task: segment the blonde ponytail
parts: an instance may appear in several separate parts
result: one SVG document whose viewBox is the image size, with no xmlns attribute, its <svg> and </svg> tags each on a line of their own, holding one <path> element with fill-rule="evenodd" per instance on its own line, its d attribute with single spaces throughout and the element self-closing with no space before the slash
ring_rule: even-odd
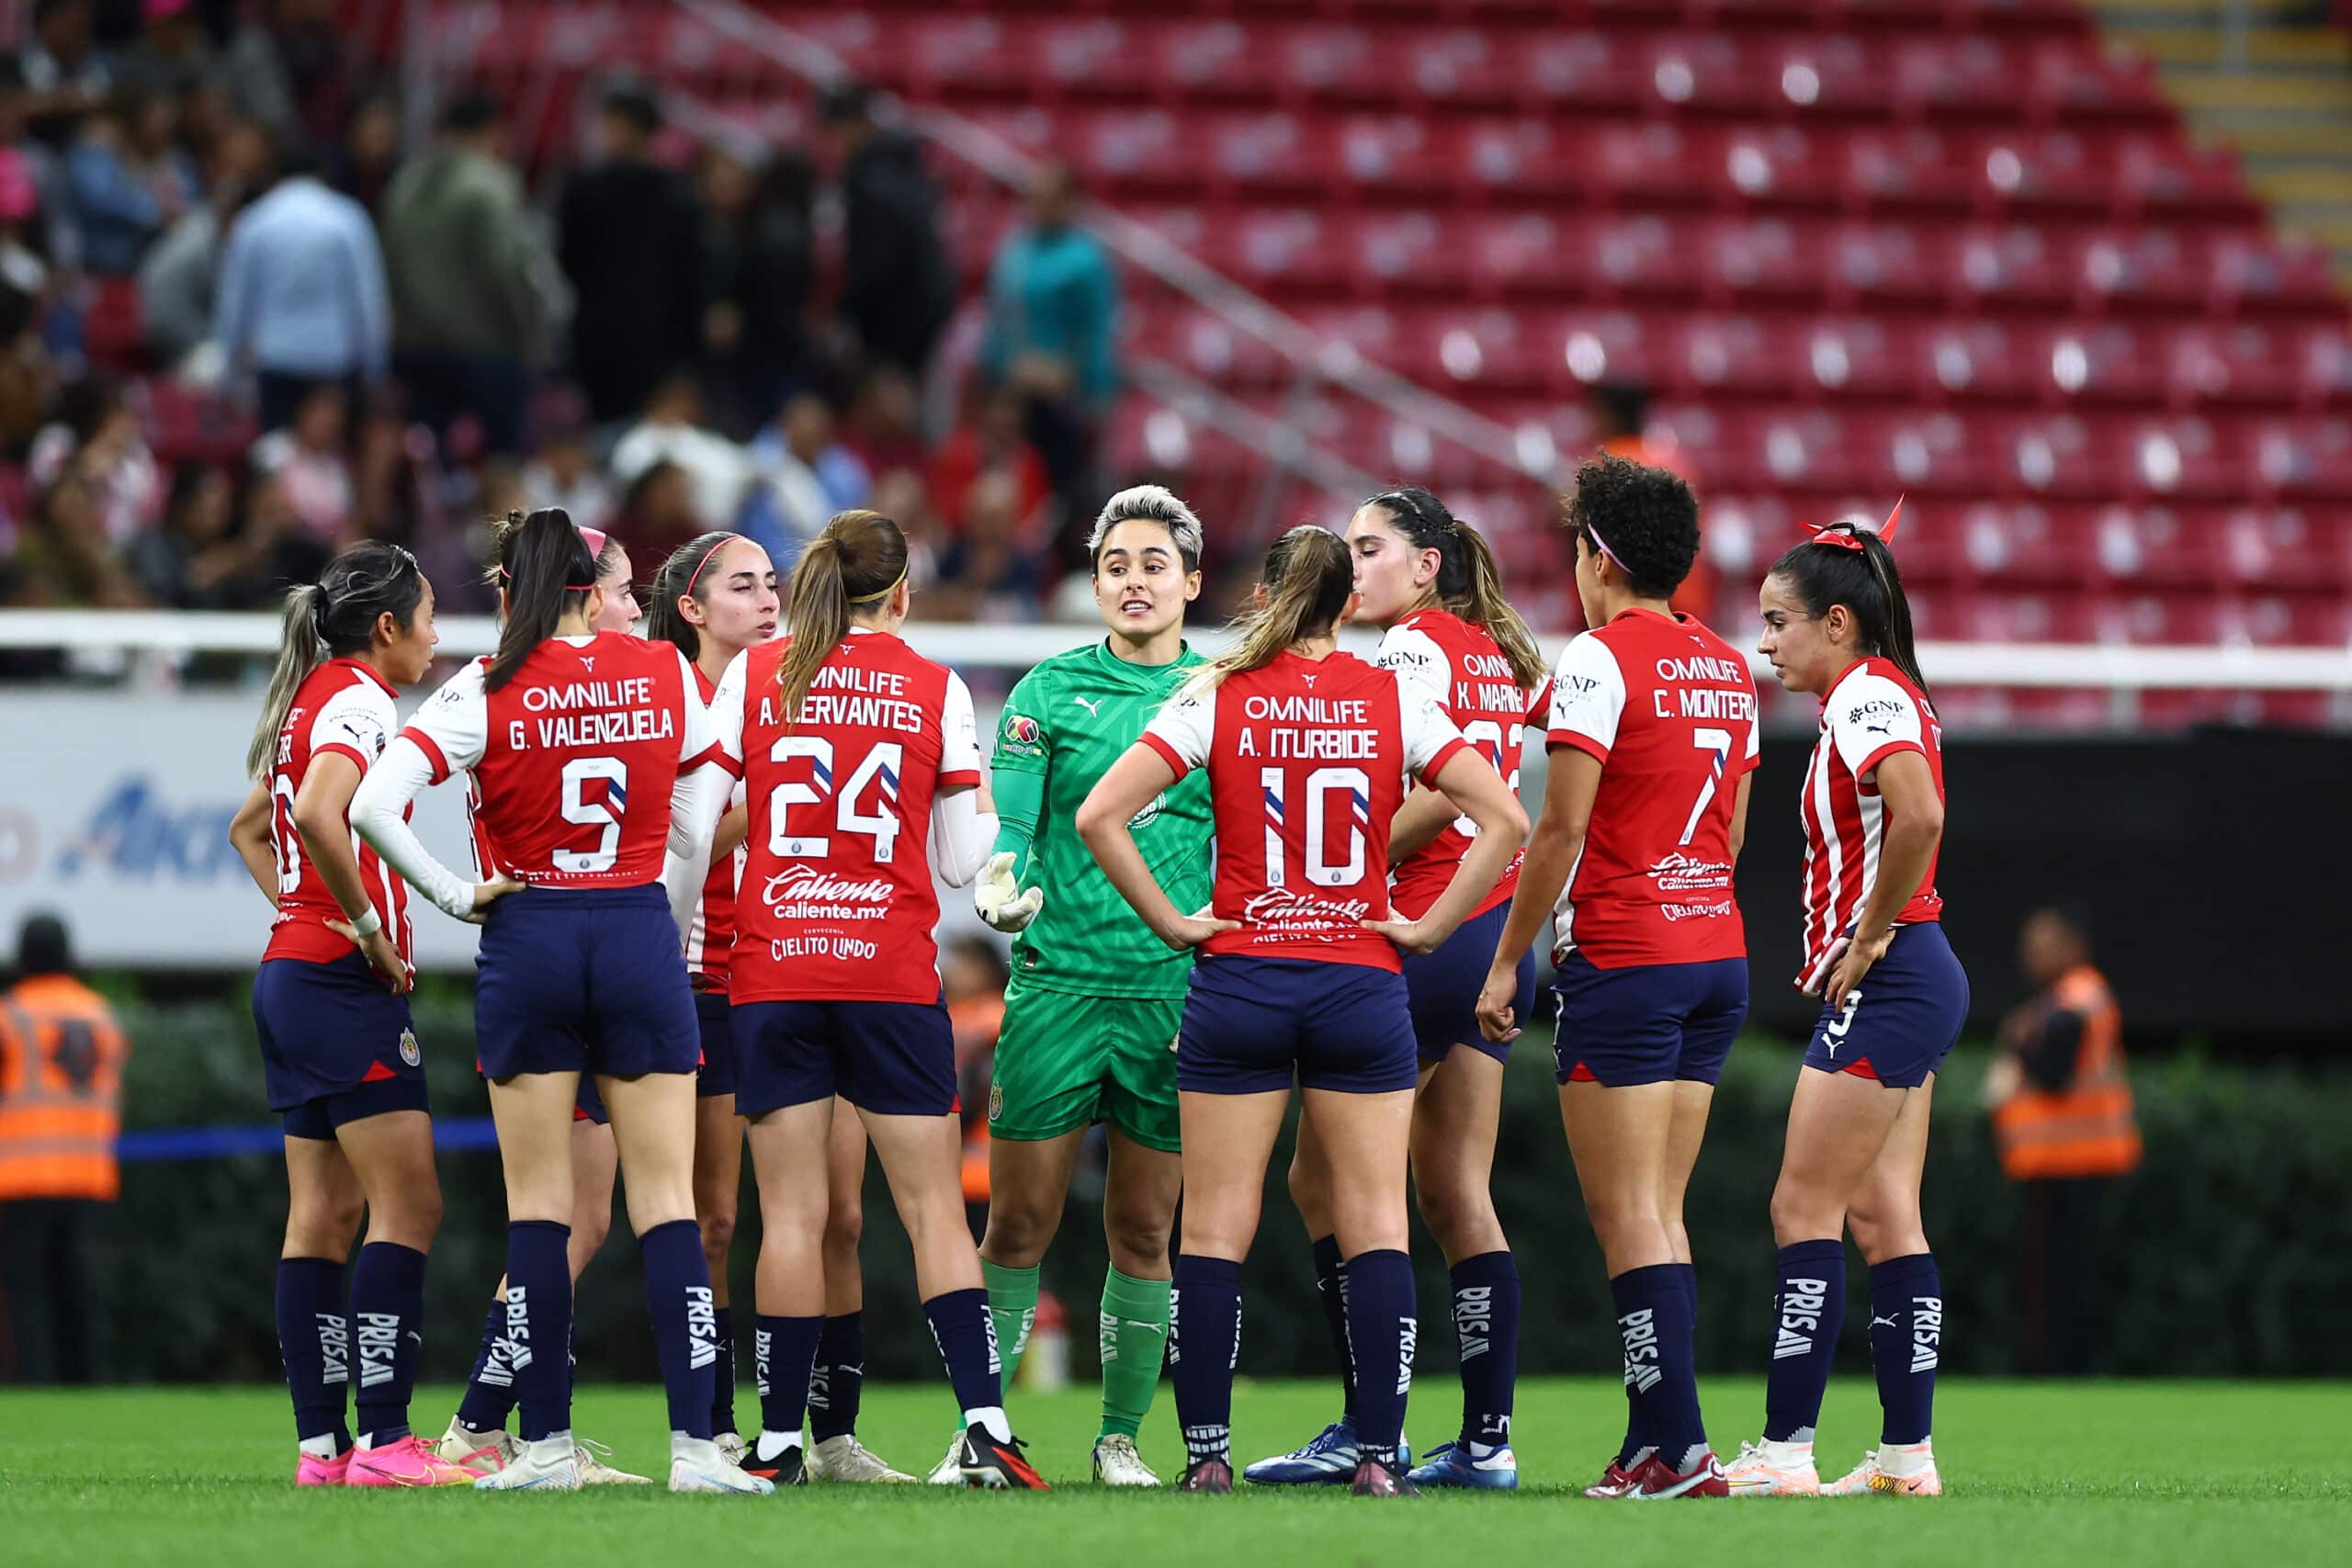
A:
<svg viewBox="0 0 2352 1568">
<path fill-rule="evenodd" d="M 319 583 L 298 586 L 288 594 L 284 609 L 279 649 L 273 668 L 262 711 L 249 743 L 245 763 L 248 778 L 266 784 L 273 765 L 278 738 L 302 682 L 329 657 L 322 634 L 325 594 Z"/>
<path fill-rule="evenodd" d="M 903 533 L 893 520 L 869 510 L 854 510 L 836 514 L 801 554 L 791 575 L 786 613 L 789 644 L 779 662 L 777 675 L 786 728 L 793 727 L 824 662 L 850 634 L 854 607 L 875 605 L 890 595 L 906 578 L 910 556 Z"/>
<path fill-rule="evenodd" d="M 1261 580 L 1263 603 L 1234 620 L 1236 646 L 1207 667 L 1189 690 L 1211 691 L 1230 674 L 1261 668 L 1298 640 L 1332 632 L 1353 591 L 1353 562 L 1343 537 L 1312 524 L 1288 530 L 1270 549 Z"/>
<path fill-rule="evenodd" d="M 1462 592 L 1445 601 L 1445 608 L 1465 623 L 1484 628 L 1510 664 L 1517 683 L 1531 690 L 1542 684 L 1548 668 L 1524 621 L 1504 596 L 1499 569 L 1487 540 L 1470 524 L 1456 522 L 1468 579 Z"/>
</svg>

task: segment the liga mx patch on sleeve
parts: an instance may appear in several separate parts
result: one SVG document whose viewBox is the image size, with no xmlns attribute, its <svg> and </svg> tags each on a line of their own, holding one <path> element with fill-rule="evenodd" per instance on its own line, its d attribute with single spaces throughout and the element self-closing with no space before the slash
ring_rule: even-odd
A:
<svg viewBox="0 0 2352 1568">
<path fill-rule="evenodd" d="M 1007 709 L 1000 731 L 1000 752 L 1039 758 L 1045 755 L 1042 728 L 1035 717 Z"/>
</svg>

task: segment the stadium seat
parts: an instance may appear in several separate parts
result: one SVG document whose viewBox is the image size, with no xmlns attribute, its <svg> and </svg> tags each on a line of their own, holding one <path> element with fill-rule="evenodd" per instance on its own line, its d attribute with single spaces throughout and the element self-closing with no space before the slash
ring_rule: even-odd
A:
<svg viewBox="0 0 2352 1568">
<path fill-rule="evenodd" d="M 2347 527 L 2344 520 L 2290 507 L 2243 507 L 2231 512 L 2222 525 L 2222 564 L 2227 583 L 2247 590 L 2281 592 L 2302 591 L 2341 592 L 2352 569 L 2352 558 L 2347 558 Z"/>
</svg>

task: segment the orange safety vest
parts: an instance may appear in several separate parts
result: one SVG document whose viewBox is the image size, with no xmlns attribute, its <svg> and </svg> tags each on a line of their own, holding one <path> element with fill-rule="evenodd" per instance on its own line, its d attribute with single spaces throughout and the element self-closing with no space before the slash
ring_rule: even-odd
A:
<svg viewBox="0 0 2352 1568">
<path fill-rule="evenodd" d="M 2012 1180 L 2114 1177 L 2129 1173 L 2139 1165 L 2143 1149 L 2123 1064 L 2120 1012 L 2101 975 L 2086 964 L 2063 975 L 2052 989 L 2047 1007 L 2076 1013 L 2085 1020 L 2074 1073 L 2065 1088 L 2048 1093 L 2029 1086 L 1995 1110 L 1993 1120 L 2004 1169 Z"/>
<path fill-rule="evenodd" d="M 122 1071 L 130 1048 L 107 1005 L 97 994 L 66 976 L 42 976 L 26 980 L 0 998 L 0 1201 L 36 1198 L 115 1201 L 120 1189 L 117 1157 Z"/>
</svg>

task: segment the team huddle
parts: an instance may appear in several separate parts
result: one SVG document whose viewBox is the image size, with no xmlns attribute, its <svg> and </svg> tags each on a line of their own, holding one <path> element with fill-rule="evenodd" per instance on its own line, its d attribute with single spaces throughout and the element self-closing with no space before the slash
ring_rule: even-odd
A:
<svg viewBox="0 0 2352 1568">
<path fill-rule="evenodd" d="M 911 602 L 906 537 L 875 512 L 835 516 L 782 584 L 754 540 L 706 534 L 661 566 L 642 628 L 621 543 L 541 511 L 500 531 L 498 649 L 463 666 L 401 727 L 392 699 L 433 661 L 433 590 L 405 550 L 362 543 L 294 593 L 232 839 L 277 915 L 253 995 L 270 1107 L 284 1117 L 290 1204 L 276 1302 L 304 1484 L 557 1489 L 637 1481 L 571 1428 L 571 1292 L 624 1188 L 667 1395 L 673 1491 L 756 1494 L 806 1482 L 912 1482 L 859 1442 L 861 1190 L 869 1151 L 879 1156 L 956 1409 L 934 1483 L 1043 1490 L 1005 1410 L 1082 1142 L 1105 1125 L 1100 1483 L 1160 1485 L 1136 1439 L 1165 1371 L 1185 1445 L 1179 1490 L 1228 1492 L 1244 1263 L 1294 1087 L 1304 1105 L 1288 1185 L 1307 1233 L 1340 1387 L 1338 1417 L 1303 1446 L 1241 1470 L 1253 1484 L 1350 1483 L 1360 1495 L 1518 1485 L 1510 1434 L 1522 1303 L 1490 1189 L 1506 1060 L 1535 1002 L 1534 941 L 1550 927 L 1562 1122 L 1615 1298 L 1628 1419 L 1591 1498 L 1940 1493 L 1928 1432 L 1943 1310 L 1918 1208 L 1932 1083 L 1966 1013 L 1967 982 L 1940 931 L 1941 747 L 1885 526 L 1809 530 L 1763 580 L 1760 648 L 1785 688 L 1823 701 L 1801 807 L 1807 835 L 1802 989 L 1822 999 L 1770 1210 L 1781 1258 L 1762 1437 L 1726 1464 L 1707 1445 L 1694 1369 L 1697 1282 L 1681 1212 L 1718 1076 L 1748 1008 L 1747 943 L 1733 884 L 1758 752 L 1758 697 L 1745 657 L 1668 602 L 1697 558 L 1696 502 L 1672 474 L 1604 457 L 1584 465 L 1566 506 L 1587 631 L 1547 670 L 1480 535 L 1426 491 L 1400 488 L 1276 540 L 1227 653 L 1206 660 L 1183 637 L 1201 584 L 1202 524 L 1158 486 L 1113 496 L 1087 541 L 1104 637 L 1037 665 L 1012 691 L 985 758 L 969 690 L 900 636 Z M 409 1018 L 411 892 L 481 930 L 475 1010 L 510 1213 L 507 1253 L 462 1404 L 437 1441 L 411 1428 L 426 1256 L 441 1214 L 421 1055 Z M 989 1104 L 990 1210 L 976 1247 L 960 1190 L 956 1064 L 934 938 L 943 880 L 1012 945 Z M 1812 1442 L 1843 1314 L 1847 1233 L 1868 1260 L 1883 1442 L 1841 1479 L 1821 1478 Z M 1447 1259 L 1461 1370 L 1461 1427 L 1417 1462 L 1403 1432 L 1420 1317 L 1407 1239 L 1413 1200 Z M 746 1140 L 763 1222 L 751 1328 L 760 1420 L 742 1436 L 728 1258 Z M 464 773 L 477 863 L 469 877 L 441 864 L 408 824 L 418 794 Z M 1518 797 L 1524 733 L 1551 759 L 1532 831 Z M 1384 634 L 1370 661 L 1337 645 L 1351 621 Z"/>
</svg>

